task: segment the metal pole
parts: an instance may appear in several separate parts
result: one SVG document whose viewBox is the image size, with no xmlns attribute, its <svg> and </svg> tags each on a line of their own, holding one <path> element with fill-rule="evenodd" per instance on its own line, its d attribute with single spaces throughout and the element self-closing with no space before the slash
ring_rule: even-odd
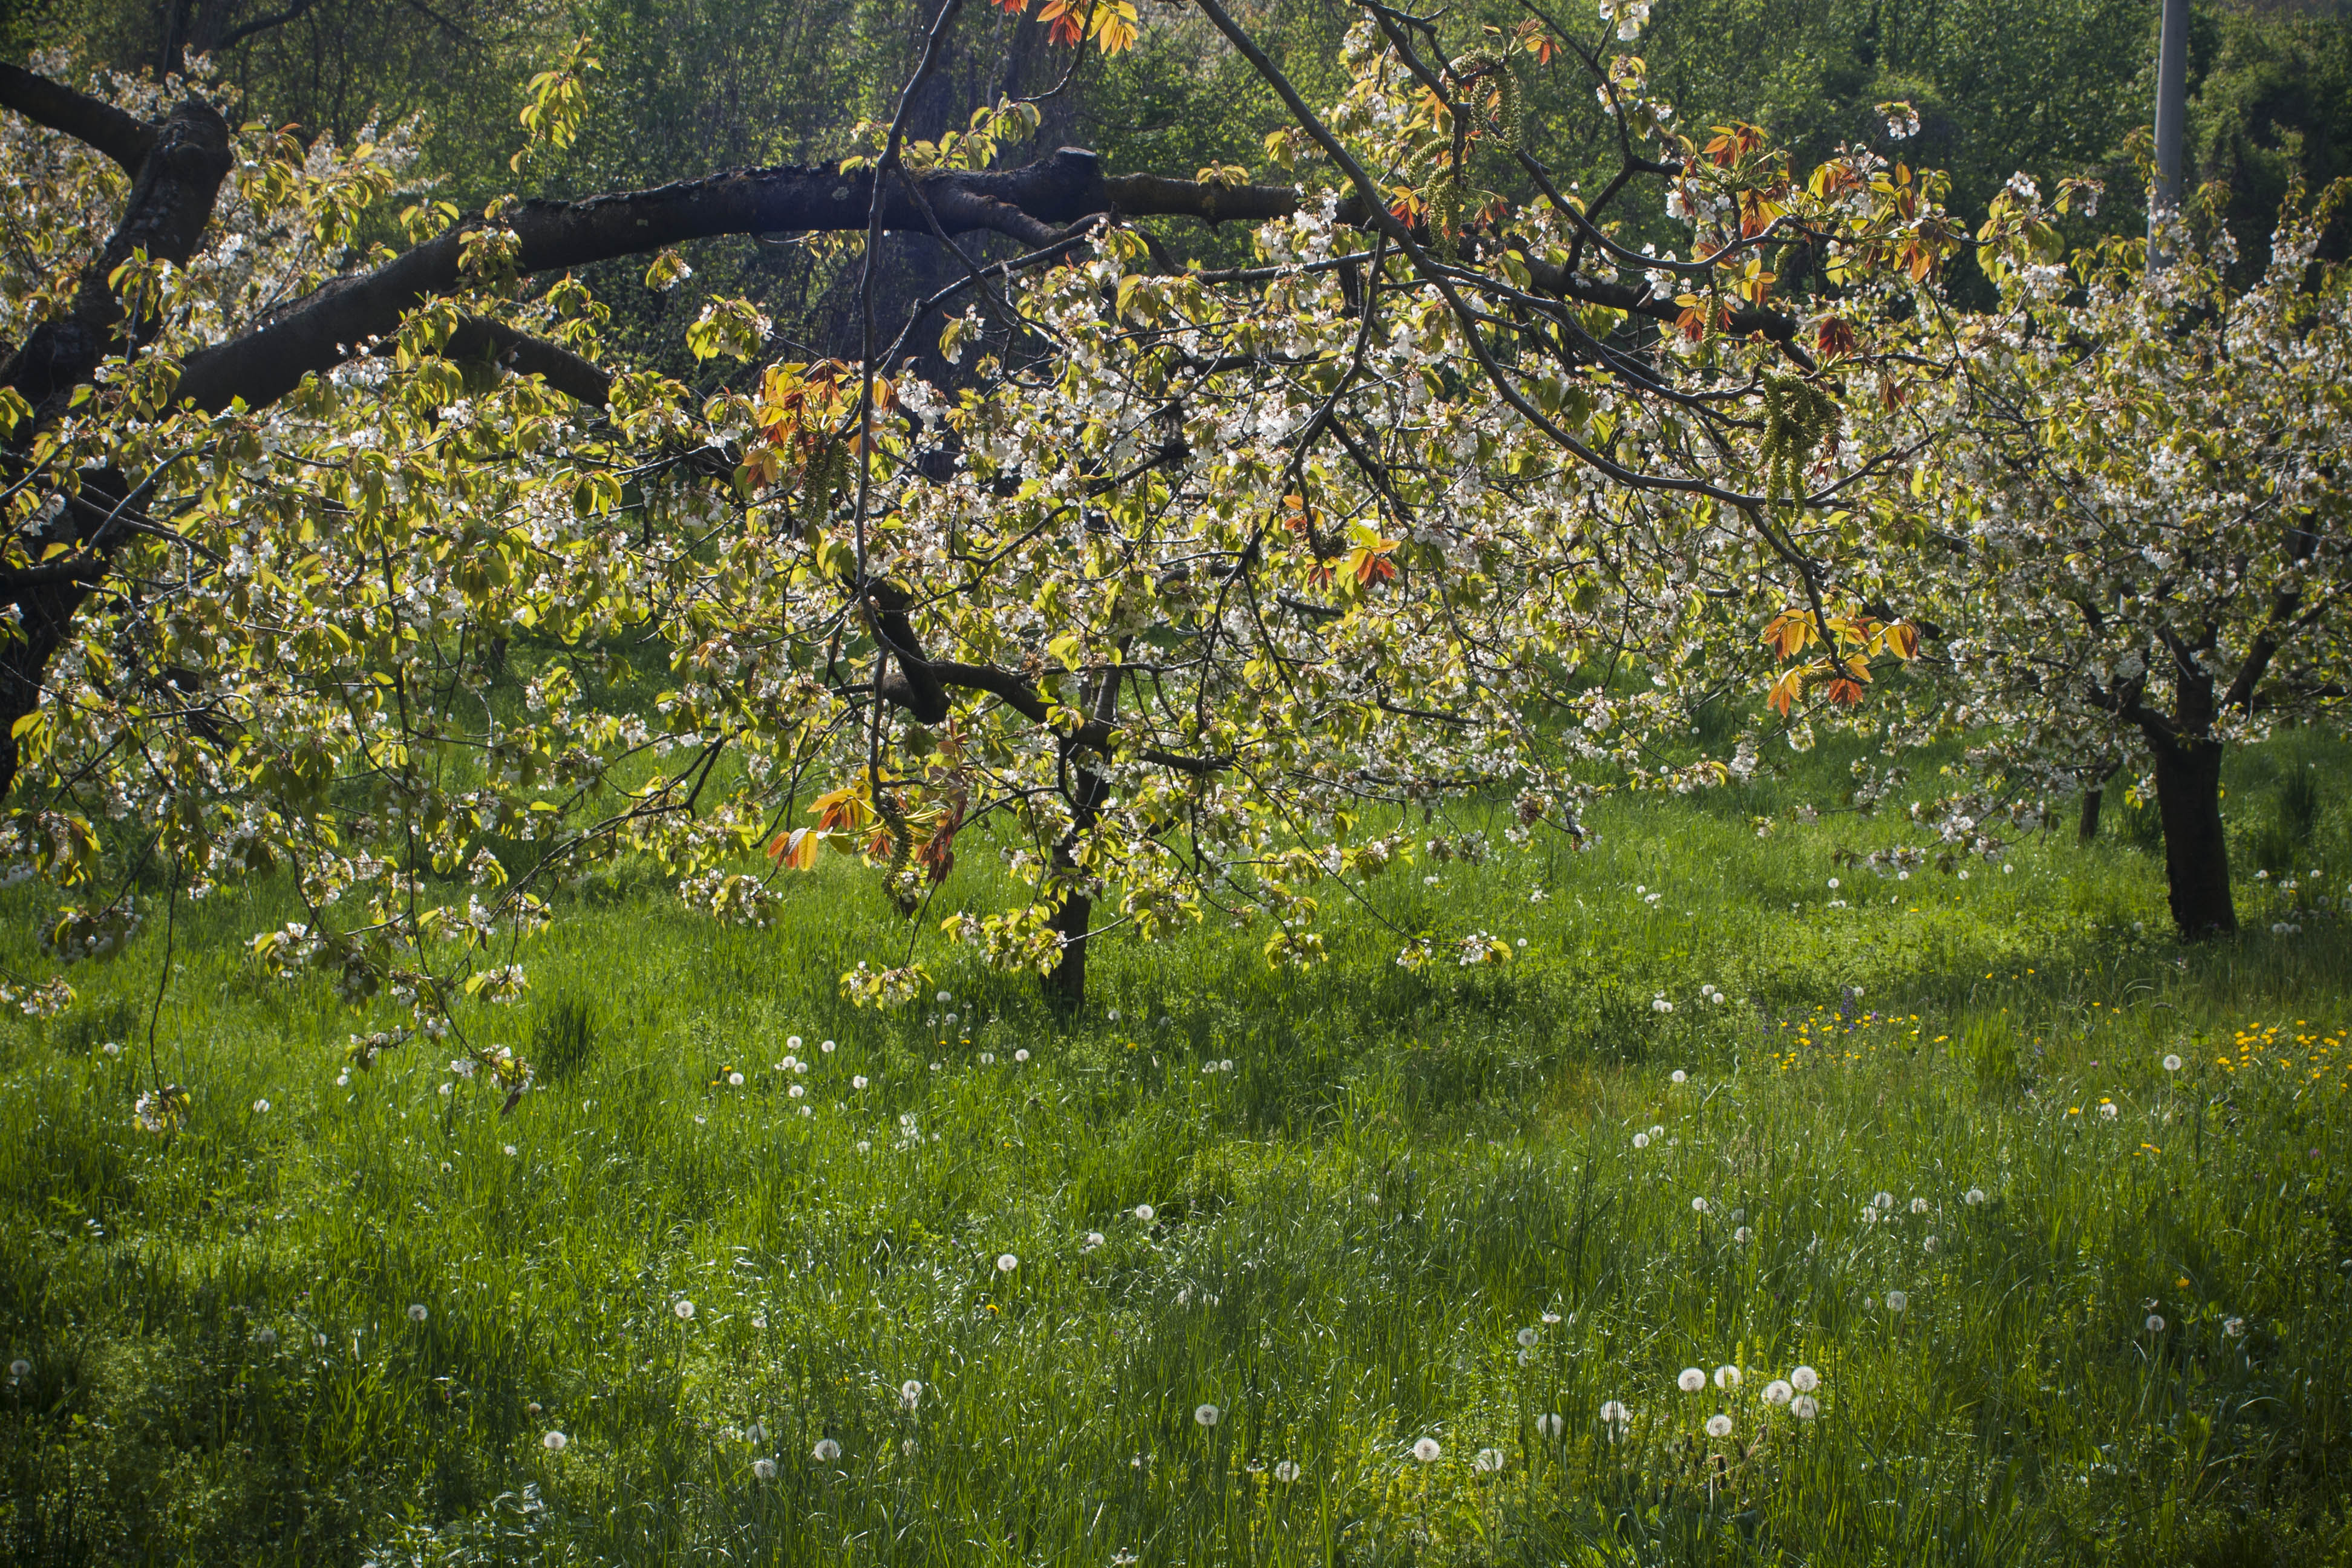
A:
<svg viewBox="0 0 2352 1568">
<path fill-rule="evenodd" d="M 2155 128 L 2156 177 L 2149 208 L 2148 265 L 2152 269 L 2164 266 L 2170 258 L 2159 242 L 2159 221 L 2179 209 L 2183 191 L 2183 153 L 2186 83 L 2186 47 L 2190 9 L 2189 0 L 2163 0 Z"/>
</svg>

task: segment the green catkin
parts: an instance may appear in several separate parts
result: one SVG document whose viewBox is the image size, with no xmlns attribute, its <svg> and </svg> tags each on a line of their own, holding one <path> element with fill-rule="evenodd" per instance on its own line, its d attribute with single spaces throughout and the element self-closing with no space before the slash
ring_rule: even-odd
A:
<svg viewBox="0 0 2352 1568">
<path fill-rule="evenodd" d="M 1826 392 L 1801 378 L 1767 374 L 1763 378 L 1765 389 L 1765 426 L 1762 444 L 1768 500 L 1802 495 L 1801 467 L 1837 426 L 1838 405 Z"/>
</svg>

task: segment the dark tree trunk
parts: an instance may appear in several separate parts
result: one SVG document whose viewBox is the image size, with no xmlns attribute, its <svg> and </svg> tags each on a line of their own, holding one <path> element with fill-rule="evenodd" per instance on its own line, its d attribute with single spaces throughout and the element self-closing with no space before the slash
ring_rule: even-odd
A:
<svg viewBox="0 0 2352 1568">
<path fill-rule="evenodd" d="M 1056 966 L 1044 977 L 1043 984 L 1050 1000 L 1073 1010 L 1082 1006 L 1085 1000 L 1087 932 L 1090 921 L 1091 899 L 1074 890 L 1050 921 L 1050 927 L 1063 942 Z"/>
<path fill-rule="evenodd" d="M 1058 963 L 1043 981 L 1049 998 L 1073 1010 L 1084 1004 L 1091 898 L 1076 889 L 1080 872 L 1074 851 L 1097 820 L 1109 791 L 1105 773 L 1097 770 L 1108 763 L 1087 756 L 1072 764 L 1076 772 L 1077 784 L 1069 796 L 1073 813 L 1071 829 L 1055 846 L 1052 863 L 1058 877 L 1066 879 L 1071 889 L 1049 925 L 1062 940 Z M 1124 678 L 1124 668 L 1115 666 L 1102 672 L 1090 706 L 1093 725 L 1108 727 L 1115 713 L 1119 686 Z"/>
<path fill-rule="evenodd" d="M 2158 795 L 2164 837 L 2170 909 L 2179 932 L 2186 940 L 2198 940 L 2237 931 L 2220 803 L 2221 745 L 2211 741 L 2181 739 L 2154 746 Z"/>
<path fill-rule="evenodd" d="M 2078 844 L 2087 846 L 2095 841 L 2100 817 L 2103 797 L 2103 789 L 2095 787 L 2085 791 L 2083 797 L 2078 833 Z"/>
</svg>

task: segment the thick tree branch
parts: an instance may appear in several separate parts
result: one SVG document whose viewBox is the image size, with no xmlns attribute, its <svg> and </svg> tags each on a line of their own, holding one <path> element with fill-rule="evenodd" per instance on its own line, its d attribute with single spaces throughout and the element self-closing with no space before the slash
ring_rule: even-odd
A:
<svg viewBox="0 0 2352 1568">
<path fill-rule="evenodd" d="M 1092 152 L 1068 147 L 1028 165 L 1006 171 L 936 171 L 911 176 L 923 196 L 919 205 L 902 186 L 885 186 L 877 202 L 874 172 L 815 168 L 752 169 L 572 203 L 531 202 L 514 209 L 506 220 L 520 242 L 520 268 L 526 273 L 557 271 L 719 235 L 861 229 L 877 208 L 885 230 L 930 233 L 932 217 L 950 235 L 993 230 L 1038 247 L 1058 243 L 1070 224 L 1101 212 L 1239 218 L 1292 209 L 1298 198 L 1288 187 L 1228 187 L 1138 176 L 1105 179 Z M 189 357 L 179 392 L 210 411 L 238 398 L 256 407 L 283 397 L 308 374 L 331 369 L 370 340 L 394 331 L 405 310 L 459 286 L 464 229 L 454 229 L 425 242 L 375 270 L 331 286 L 299 310 L 244 337 Z"/>
<path fill-rule="evenodd" d="M 36 122 L 74 137 L 100 152 L 136 176 L 156 141 L 157 130 L 108 103 L 14 65 L 0 64 L 0 107 L 13 110 Z"/>
</svg>

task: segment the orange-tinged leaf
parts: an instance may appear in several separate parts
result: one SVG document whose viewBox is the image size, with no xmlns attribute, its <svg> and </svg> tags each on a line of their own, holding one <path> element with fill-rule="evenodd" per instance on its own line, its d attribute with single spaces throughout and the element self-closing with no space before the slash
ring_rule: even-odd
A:
<svg viewBox="0 0 2352 1568">
<path fill-rule="evenodd" d="M 1864 701 L 1865 694 L 1862 686 L 1853 680 L 1842 678 L 1830 682 L 1825 693 L 1832 701 L 1849 706 L 1856 706 Z"/>
<path fill-rule="evenodd" d="M 1767 626 L 1759 639 L 1767 646 L 1774 648 L 1779 658 L 1785 660 L 1801 652 L 1815 639 L 1816 630 L 1810 612 L 1787 611 L 1777 616 Z"/>
<path fill-rule="evenodd" d="M 1774 682 L 1768 694 L 1768 704 L 1785 718 L 1790 715 L 1794 703 L 1802 694 L 1806 681 L 1806 672 L 1801 668 L 1789 670 Z"/>
<path fill-rule="evenodd" d="M 1886 629 L 1885 638 L 1887 648 L 1906 661 L 1916 658 L 1920 645 L 1920 631 L 1915 624 L 1906 620 L 1895 623 Z"/>
<path fill-rule="evenodd" d="M 800 827 L 777 835 L 768 847 L 768 858 L 782 866 L 797 871 L 806 871 L 813 868 L 822 839 L 821 832 L 805 827 Z"/>
</svg>

